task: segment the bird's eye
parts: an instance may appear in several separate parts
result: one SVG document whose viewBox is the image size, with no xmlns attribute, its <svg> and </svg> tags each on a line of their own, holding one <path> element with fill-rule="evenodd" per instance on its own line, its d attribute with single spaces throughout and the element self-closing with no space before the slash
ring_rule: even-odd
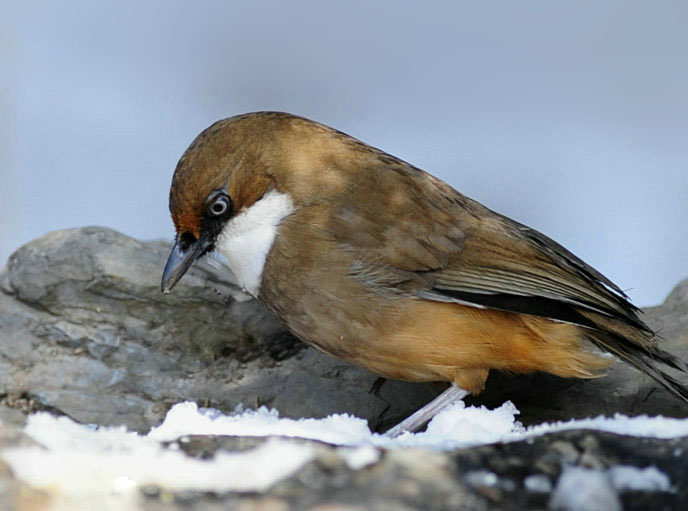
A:
<svg viewBox="0 0 688 511">
<path fill-rule="evenodd" d="M 207 210 L 207 215 L 211 217 L 217 217 L 222 216 L 226 214 L 230 208 L 230 200 L 228 196 L 223 194 L 224 195 L 220 195 L 208 205 Z"/>
</svg>

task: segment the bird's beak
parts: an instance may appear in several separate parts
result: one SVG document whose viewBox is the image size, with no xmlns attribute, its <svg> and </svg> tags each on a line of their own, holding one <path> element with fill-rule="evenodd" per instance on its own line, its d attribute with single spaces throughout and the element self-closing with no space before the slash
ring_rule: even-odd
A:
<svg viewBox="0 0 688 511">
<path fill-rule="evenodd" d="M 204 254 L 206 250 L 213 242 L 203 237 L 192 243 L 181 243 L 178 239 L 170 254 L 165 267 L 162 278 L 161 287 L 162 292 L 166 294 L 170 292 L 175 285 L 199 257 Z"/>
</svg>

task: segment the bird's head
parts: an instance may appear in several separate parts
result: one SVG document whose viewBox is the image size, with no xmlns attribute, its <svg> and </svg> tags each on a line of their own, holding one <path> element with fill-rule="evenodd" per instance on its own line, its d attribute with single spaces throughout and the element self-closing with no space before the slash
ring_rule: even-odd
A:
<svg viewBox="0 0 688 511">
<path fill-rule="evenodd" d="M 260 228 L 276 226 L 282 218 L 301 205 L 318 201 L 326 201 L 337 181 L 328 169 L 336 168 L 331 161 L 342 144 L 342 134 L 317 123 L 288 114 L 269 112 L 259 112 L 230 118 L 215 123 L 200 134 L 182 156 L 175 170 L 169 195 L 169 207 L 176 231 L 176 241 L 166 265 L 162 280 L 162 291 L 168 293 L 198 258 L 217 248 L 228 258 L 234 272 L 242 272 L 232 262 L 232 252 L 258 250 L 256 257 L 265 257 L 266 248 L 261 245 L 265 234 Z"/>
</svg>

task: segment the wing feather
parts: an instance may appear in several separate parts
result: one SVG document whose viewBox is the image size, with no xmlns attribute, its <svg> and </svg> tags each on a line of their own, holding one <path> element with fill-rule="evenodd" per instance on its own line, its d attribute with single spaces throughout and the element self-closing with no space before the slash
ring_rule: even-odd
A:
<svg viewBox="0 0 688 511">
<path fill-rule="evenodd" d="M 420 283 L 416 291 L 424 299 L 451 300 L 470 305 L 529 313 L 569 321 L 579 316 L 563 312 L 561 307 L 543 304 L 548 300 L 568 306 L 582 308 L 626 321 L 644 330 L 649 330 L 637 316 L 638 309 L 630 303 L 623 291 L 606 277 L 547 236 L 495 212 L 466 197 L 436 178 L 401 161 L 387 157 L 361 174 L 350 194 L 377 192 L 379 199 L 372 208 L 368 200 L 361 203 L 347 202 L 336 209 L 332 218 L 333 230 L 341 247 L 356 253 L 356 260 L 367 267 L 386 267 L 385 271 L 415 272 Z M 579 324 L 588 324 L 581 315 Z M 401 279 L 406 287 L 409 279 Z"/>
</svg>

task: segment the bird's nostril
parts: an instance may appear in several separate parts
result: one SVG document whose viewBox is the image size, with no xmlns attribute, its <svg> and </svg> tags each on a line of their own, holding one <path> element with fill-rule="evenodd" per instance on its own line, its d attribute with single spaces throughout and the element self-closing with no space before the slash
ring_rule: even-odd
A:
<svg viewBox="0 0 688 511">
<path fill-rule="evenodd" d="M 185 232 L 180 235 L 178 240 L 179 248 L 183 251 L 189 250 L 189 247 L 197 241 L 194 235 L 189 232 Z"/>
</svg>

